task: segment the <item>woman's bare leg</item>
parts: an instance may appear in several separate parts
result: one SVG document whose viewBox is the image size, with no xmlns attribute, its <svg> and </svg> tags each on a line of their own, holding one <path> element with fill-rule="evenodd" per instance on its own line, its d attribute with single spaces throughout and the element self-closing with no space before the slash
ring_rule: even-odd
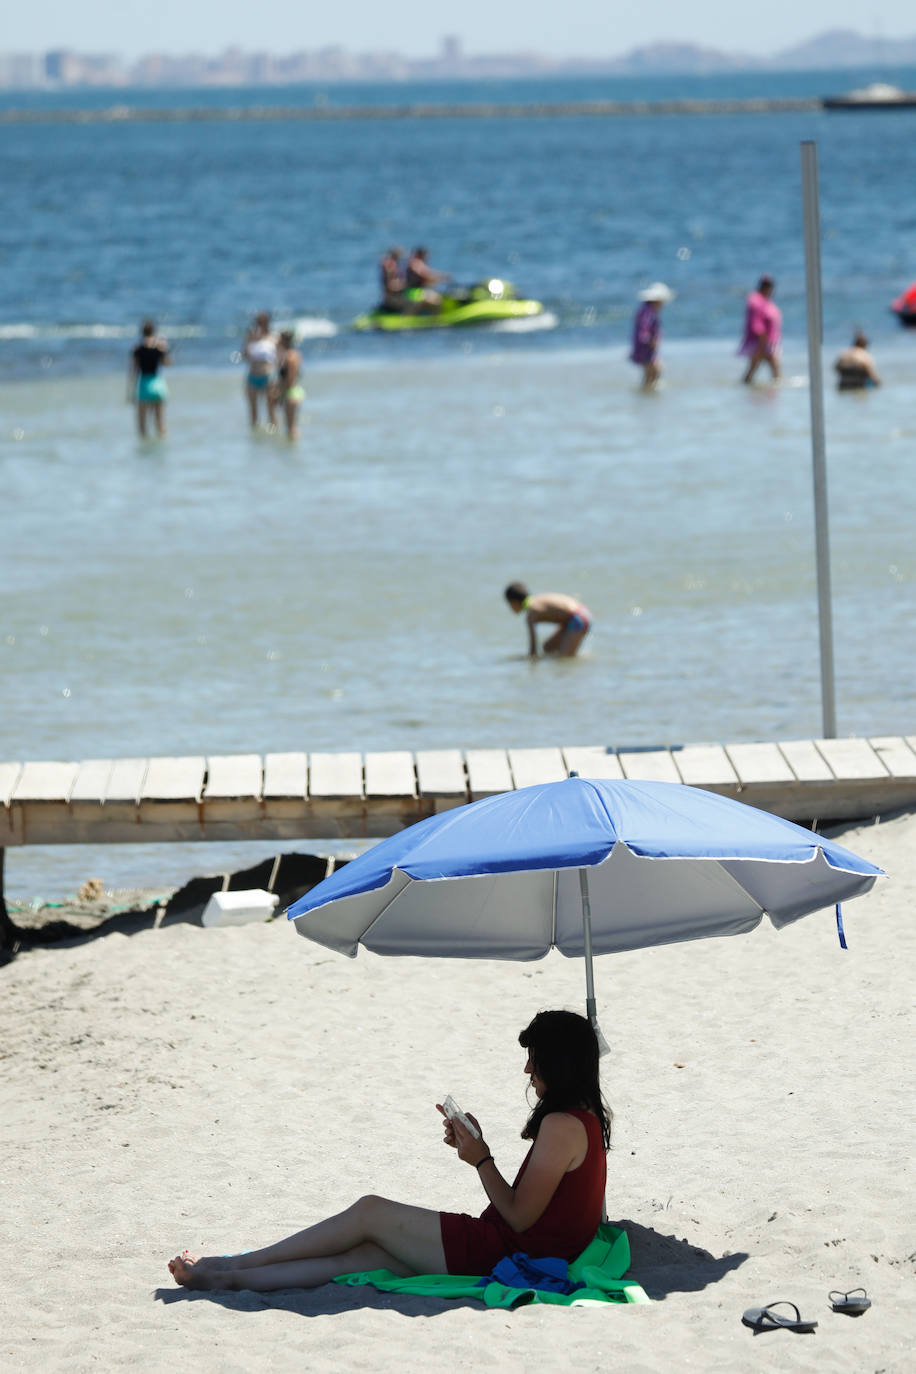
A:
<svg viewBox="0 0 916 1374">
<path fill-rule="evenodd" d="M 253 387 L 247 384 L 246 391 L 249 409 L 250 423 L 252 428 L 257 427 L 258 419 L 258 391 Z"/>
<path fill-rule="evenodd" d="M 146 425 L 147 417 L 147 403 L 143 402 L 137 402 L 137 415 L 138 431 L 140 436 L 145 438 L 147 431 Z"/>
<path fill-rule="evenodd" d="M 405 1267 L 404 1273 L 445 1273 L 446 1266 L 438 1212 L 370 1195 L 360 1199 L 346 1210 L 263 1249 L 245 1254 L 197 1261 L 181 1256 L 172 1261 L 169 1267 L 178 1282 L 191 1286 L 210 1286 L 211 1279 L 223 1287 L 228 1274 L 256 1274 L 265 1267 L 305 1264 L 303 1278 L 292 1284 L 287 1280 L 274 1286 L 313 1286 L 357 1266 L 350 1262 L 331 1273 L 327 1266 L 342 1263 L 341 1257 L 368 1245 L 374 1246 Z M 326 1274 L 306 1281 L 311 1275 Z M 192 1273 L 196 1283 L 188 1282 Z"/>
<path fill-rule="evenodd" d="M 401 1277 L 407 1277 L 417 1272 L 380 1246 L 368 1241 L 338 1255 L 290 1261 L 228 1270 L 208 1269 L 181 1256 L 169 1263 L 170 1272 L 179 1284 L 193 1289 L 271 1291 L 289 1288 L 313 1288 L 329 1282 L 342 1274 L 380 1269 L 386 1269 Z"/>
<path fill-rule="evenodd" d="M 653 359 L 644 364 L 643 374 L 642 389 L 646 390 L 650 390 L 654 388 L 660 378 L 662 369 L 660 363 Z"/>
<path fill-rule="evenodd" d="M 769 351 L 765 342 L 760 342 L 756 346 L 751 356 L 745 373 L 742 381 L 747 384 L 751 383 L 761 363 L 769 358 Z"/>
</svg>

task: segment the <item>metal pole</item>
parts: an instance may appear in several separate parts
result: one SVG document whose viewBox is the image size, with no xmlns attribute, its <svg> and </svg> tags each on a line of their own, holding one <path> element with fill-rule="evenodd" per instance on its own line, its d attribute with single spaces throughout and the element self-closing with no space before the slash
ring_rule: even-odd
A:
<svg viewBox="0 0 916 1374">
<path fill-rule="evenodd" d="M 812 139 L 801 142 L 804 241 L 806 272 L 806 295 L 815 522 L 820 651 L 823 736 L 830 739 L 836 737 L 836 723 L 828 518 L 823 387 L 822 349 L 823 338 L 817 145 Z"/>
<path fill-rule="evenodd" d="M 595 1032 L 598 1044 L 599 1057 L 609 1053 L 610 1048 L 598 1024 L 594 982 L 590 899 L 589 895 L 587 869 L 579 868 L 579 875 L 583 925 L 584 952 L 586 972 L 586 1014 Z"/>
<path fill-rule="evenodd" d="M 593 1025 L 597 1025 L 597 1015 L 594 982 L 591 928 L 591 912 L 587 873 L 584 868 L 579 868 L 579 874 L 583 924 L 584 952 L 586 972 L 586 1015 Z"/>
</svg>

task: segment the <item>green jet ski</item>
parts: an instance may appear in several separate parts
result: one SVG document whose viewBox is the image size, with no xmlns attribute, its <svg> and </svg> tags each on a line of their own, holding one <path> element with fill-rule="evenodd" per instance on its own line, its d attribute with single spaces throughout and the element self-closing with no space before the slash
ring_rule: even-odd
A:
<svg viewBox="0 0 916 1374">
<path fill-rule="evenodd" d="M 468 287 L 449 286 L 442 291 L 441 307 L 432 311 L 423 309 L 420 300 L 410 300 L 410 293 L 405 293 L 404 309 L 395 310 L 379 307 L 353 320 L 353 329 L 360 330 L 404 331 L 486 323 L 541 314 L 544 308 L 540 301 L 518 299 L 514 285 L 502 279 L 493 278 Z"/>
</svg>

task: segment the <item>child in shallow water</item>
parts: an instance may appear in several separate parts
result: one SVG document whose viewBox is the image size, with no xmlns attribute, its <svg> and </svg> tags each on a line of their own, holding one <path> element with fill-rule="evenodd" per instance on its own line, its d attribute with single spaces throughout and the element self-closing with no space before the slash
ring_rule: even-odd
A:
<svg viewBox="0 0 916 1374">
<path fill-rule="evenodd" d="M 503 1177 L 474 1117 L 475 1137 L 457 1117 L 444 1117 L 444 1143 L 457 1151 L 458 1158 L 475 1168 L 489 1204 L 480 1216 L 435 1211 L 375 1196 L 364 1196 L 346 1210 L 262 1250 L 229 1256 L 193 1258 L 186 1251 L 169 1262 L 169 1270 L 180 1285 L 196 1289 L 270 1291 L 286 1288 L 313 1288 L 348 1273 L 384 1268 L 401 1277 L 433 1273 L 488 1274 L 502 1258 L 522 1250 L 533 1258 L 557 1257 L 572 1260 L 590 1243 L 602 1218 L 611 1117 L 600 1091 L 598 1042 L 590 1021 L 567 1010 L 539 1012 L 518 1038 L 527 1055 L 525 1071 L 538 1098 L 521 1135 L 532 1144 L 511 1186 Z"/>
<path fill-rule="evenodd" d="M 276 398 L 283 407 L 287 436 L 290 440 L 298 437 L 298 417 L 300 408 L 306 394 L 301 382 L 301 354 L 295 345 L 295 336 L 293 330 L 285 330 L 280 333 L 277 354 L 277 367 Z"/>
<path fill-rule="evenodd" d="M 525 613 L 528 629 L 529 657 L 538 657 L 538 648 L 535 626 L 540 623 L 556 624 L 558 628 L 543 644 L 541 652 L 559 657 L 574 657 L 591 627 L 591 612 L 575 598 L 561 593 L 546 593 L 532 595 L 523 583 L 514 582 L 505 589 L 505 598 L 515 614 Z"/>
</svg>

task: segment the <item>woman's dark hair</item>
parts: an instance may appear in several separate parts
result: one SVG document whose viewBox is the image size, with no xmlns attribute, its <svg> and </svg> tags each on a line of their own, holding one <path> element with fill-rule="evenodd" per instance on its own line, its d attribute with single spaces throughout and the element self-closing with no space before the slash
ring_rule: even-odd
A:
<svg viewBox="0 0 916 1374">
<path fill-rule="evenodd" d="M 542 1121 L 551 1112 L 578 1109 L 591 1111 L 600 1121 L 605 1151 L 610 1147 L 612 1113 L 602 1097 L 599 1080 L 599 1048 L 594 1028 L 584 1016 L 568 1011 L 540 1011 L 518 1037 L 520 1045 L 528 1050 L 532 1068 L 544 1085 L 544 1093 L 529 1117 L 522 1134 L 523 1139 L 535 1140 Z"/>
<path fill-rule="evenodd" d="M 149 318 L 143 321 L 141 328 L 141 333 L 143 337 L 152 337 L 155 333 L 155 322 Z"/>
</svg>

